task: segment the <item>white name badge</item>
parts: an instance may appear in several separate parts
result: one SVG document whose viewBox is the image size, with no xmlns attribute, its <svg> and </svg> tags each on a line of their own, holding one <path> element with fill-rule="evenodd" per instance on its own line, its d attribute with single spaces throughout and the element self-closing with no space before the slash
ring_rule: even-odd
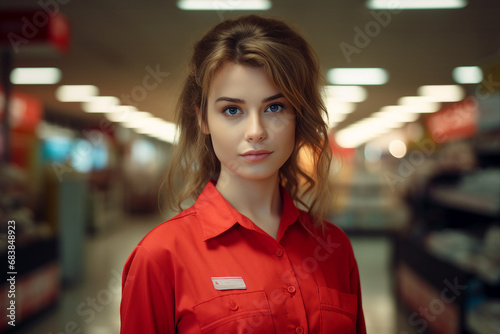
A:
<svg viewBox="0 0 500 334">
<path fill-rule="evenodd" d="M 246 289 L 246 286 L 244 281 L 242 277 L 211 277 L 215 289 L 218 290 L 223 290 L 242 289 Z"/>
</svg>

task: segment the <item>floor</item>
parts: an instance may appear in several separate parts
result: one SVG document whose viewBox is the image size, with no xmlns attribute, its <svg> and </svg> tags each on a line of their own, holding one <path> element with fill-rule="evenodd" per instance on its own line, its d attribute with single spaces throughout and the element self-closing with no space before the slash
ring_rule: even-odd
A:
<svg viewBox="0 0 500 334">
<path fill-rule="evenodd" d="M 65 289 L 57 306 L 18 332 L 29 334 L 66 334 L 70 333 L 87 334 L 104 334 L 119 333 L 120 274 L 127 257 L 133 248 L 147 232 L 161 221 L 160 217 L 139 217 L 125 220 L 122 225 L 111 233 L 97 237 L 89 238 L 86 243 L 86 274 L 81 283 Z M 399 321 L 393 295 L 390 267 L 391 247 L 389 239 L 382 237 L 351 237 L 353 248 L 357 259 L 360 272 L 366 323 L 368 333 L 400 334 L 410 334 L 407 328 L 395 328 L 401 324 L 405 325 L 406 321 Z"/>
</svg>

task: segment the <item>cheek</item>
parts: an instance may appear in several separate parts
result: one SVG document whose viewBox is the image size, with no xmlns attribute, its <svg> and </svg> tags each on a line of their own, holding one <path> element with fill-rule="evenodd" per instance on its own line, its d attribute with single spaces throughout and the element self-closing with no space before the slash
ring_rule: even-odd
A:
<svg viewBox="0 0 500 334">
<path fill-rule="evenodd" d="M 224 129 L 223 125 L 215 118 L 209 113 L 207 120 L 207 126 L 210 133 L 212 145 L 214 150 L 217 155 L 219 155 L 219 150 L 224 149 L 225 143 L 227 146 L 227 133 Z"/>
<path fill-rule="evenodd" d="M 279 126 L 278 131 L 274 131 L 275 137 L 275 138 L 279 138 L 279 139 L 281 143 L 280 144 L 290 148 L 291 149 L 293 149 L 295 142 L 295 120 L 294 118 L 288 119 L 280 120 L 280 122 L 275 123 Z"/>
<path fill-rule="evenodd" d="M 270 119 L 268 124 L 267 125 L 268 130 L 274 134 L 279 135 L 283 135 L 284 132 L 288 132 L 292 129 L 295 129 L 295 117 L 296 116 L 287 114 L 288 115 L 283 115 L 278 117 L 274 117 Z"/>
<path fill-rule="evenodd" d="M 233 155 L 236 150 L 236 146 L 237 140 L 236 136 L 230 131 L 227 129 L 219 129 L 213 128 L 213 131 L 211 128 L 211 133 L 212 145 L 215 152 L 219 160 L 224 160 L 224 157 L 228 157 L 229 155 Z"/>
</svg>

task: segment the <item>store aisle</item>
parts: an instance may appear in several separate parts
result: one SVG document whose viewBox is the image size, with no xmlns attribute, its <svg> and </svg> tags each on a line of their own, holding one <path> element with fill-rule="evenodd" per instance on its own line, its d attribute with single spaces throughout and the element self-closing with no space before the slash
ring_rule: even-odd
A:
<svg viewBox="0 0 500 334">
<path fill-rule="evenodd" d="M 63 334 L 70 333 L 93 334 L 113 334 L 119 332 L 120 277 L 123 266 L 132 249 L 148 231 L 161 222 L 162 218 L 154 216 L 128 218 L 120 224 L 120 228 L 110 234 L 89 239 L 86 243 L 86 275 L 82 283 L 75 287 L 66 289 L 62 295 L 58 306 L 21 331 L 26 334 Z M 391 250 L 390 239 L 382 237 L 350 237 L 359 266 L 363 296 L 363 302 L 368 333 L 374 333 L 397 334 L 395 317 L 396 313 L 392 291 L 392 285 L 390 269 Z"/>
<path fill-rule="evenodd" d="M 138 216 L 125 219 L 113 233 L 88 239 L 86 243 L 85 279 L 79 285 L 65 289 L 56 308 L 23 330 L 23 334 L 64 334 L 69 333 L 92 334 L 114 334 L 119 333 L 120 324 L 119 319 L 119 309 L 121 294 L 121 274 L 123 266 L 129 254 L 146 233 L 164 220 L 157 216 L 145 217 Z"/>
<path fill-rule="evenodd" d="M 364 236 L 362 237 L 350 237 L 360 273 L 364 312 L 365 312 L 365 320 L 368 334 L 386 333 L 391 334 L 396 334 L 396 317 L 397 313 L 395 302 L 392 277 L 390 265 L 391 264 L 392 252 L 391 240 L 387 237 Z"/>
</svg>

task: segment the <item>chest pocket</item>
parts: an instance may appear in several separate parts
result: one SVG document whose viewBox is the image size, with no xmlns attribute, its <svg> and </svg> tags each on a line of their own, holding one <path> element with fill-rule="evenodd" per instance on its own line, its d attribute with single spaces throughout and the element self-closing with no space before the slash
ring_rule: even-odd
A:
<svg viewBox="0 0 500 334">
<path fill-rule="evenodd" d="M 344 333 L 342 334 L 356 333 L 357 296 L 352 294 L 342 292 L 338 290 L 325 287 L 318 287 L 319 298 L 320 302 L 321 333 Z"/>
<path fill-rule="evenodd" d="M 199 324 L 202 333 L 219 334 L 224 334 L 229 333 L 233 334 L 248 333 L 274 333 L 274 327 L 268 300 L 265 291 L 250 292 L 227 294 L 217 297 L 194 306 L 194 312 Z"/>
</svg>

